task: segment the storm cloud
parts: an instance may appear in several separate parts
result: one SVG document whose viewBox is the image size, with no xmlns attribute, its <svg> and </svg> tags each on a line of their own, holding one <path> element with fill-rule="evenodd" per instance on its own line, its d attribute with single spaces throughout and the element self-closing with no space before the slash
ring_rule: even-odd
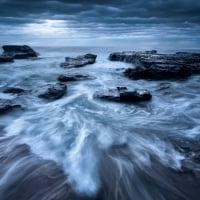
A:
<svg viewBox="0 0 200 200">
<path fill-rule="evenodd" d="M 88 1 L 72 0 L 34 0 L 30 1 L 22 0 L 0 0 L 1 4 L 0 9 L 0 33 L 1 35 L 0 42 L 9 42 L 15 36 L 24 41 L 29 40 L 33 36 L 38 39 L 56 38 L 60 41 L 65 40 L 75 45 L 87 43 L 94 39 L 96 42 L 107 41 L 111 44 L 114 40 L 121 43 L 125 43 L 143 41 L 156 43 L 165 39 L 172 43 L 176 42 L 193 45 L 197 48 L 200 43 L 200 38 L 199 34 L 200 28 L 200 1 L 192 0 L 125 0 L 121 1 L 117 0 L 113 1 L 109 0 L 86 0 Z"/>
</svg>

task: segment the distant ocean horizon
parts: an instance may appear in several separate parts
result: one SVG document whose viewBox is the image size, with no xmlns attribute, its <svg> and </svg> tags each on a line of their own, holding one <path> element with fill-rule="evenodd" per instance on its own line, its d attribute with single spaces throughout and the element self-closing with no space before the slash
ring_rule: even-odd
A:
<svg viewBox="0 0 200 200">
<path fill-rule="evenodd" d="M 65 49 L 70 50 L 81 53 L 81 50 L 84 54 L 87 51 L 94 51 L 94 53 L 97 52 L 101 52 L 110 53 L 114 52 L 131 51 L 140 51 L 157 50 L 158 52 L 159 53 L 172 53 L 184 51 L 185 52 L 200 52 L 200 47 L 198 48 L 184 48 L 178 47 L 180 48 L 174 47 L 169 48 L 161 47 L 143 47 L 119 46 L 66 46 L 68 45 L 64 46 L 52 46 L 40 45 L 42 46 L 37 45 L 33 45 L 31 46 L 35 49 L 48 49 L 48 51 L 62 50 Z"/>
</svg>

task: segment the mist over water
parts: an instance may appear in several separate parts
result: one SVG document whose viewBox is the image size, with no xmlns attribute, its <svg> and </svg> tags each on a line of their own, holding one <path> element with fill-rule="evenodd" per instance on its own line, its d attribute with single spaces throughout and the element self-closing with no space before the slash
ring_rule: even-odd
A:
<svg viewBox="0 0 200 200">
<path fill-rule="evenodd" d="M 183 141 L 199 141 L 200 122 L 200 101 L 199 97 L 200 91 L 200 76 L 193 76 L 186 80 L 172 81 L 153 81 L 139 80 L 135 81 L 127 79 L 122 73 L 124 69 L 131 66 L 131 64 L 116 62 L 112 62 L 107 59 L 108 55 L 116 49 L 111 48 L 106 50 L 102 48 L 50 48 L 39 47 L 35 49 L 41 54 L 41 59 L 31 60 L 18 60 L 11 64 L 4 64 L 0 66 L 0 87 L 13 86 L 33 91 L 29 94 L 19 95 L 21 96 L 0 93 L 0 98 L 14 99 L 24 105 L 24 110 L 19 110 L 1 116 L 0 124 L 3 128 L 0 136 L 1 152 L 9 152 L 18 145 L 28 144 L 30 151 L 41 159 L 52 160 L 63 170 L 66 176 L 65 181 L 70 184 L 77 193 L 93 197 L 102 191 L 104 195 L 101 199 L 125 200 L 134 199 L 139 200 L 190 199 L 188 192 L 193 186 L 195 193 L 190 194 L 194 200 L 198 197 L 199 193 L 188 180 L 184 179 L 176 172 L 181 170 L 181 163 L 185 158 L 185 154 L 175 145 Z M 93 99 L 94 92 L 103 89 L 113 88 L 117 86 L 125 86 L 131 89 L 139 88 L 151 91 L 153 98 L 150 102 L 131 104 L 123 104 L 107 102 Z M 39 88 L 48 83 L 55 83 L 59 74 L 65 74 L 69 72 L 77 72 L 90 74 L 95 79 L 73 82 L 69 82 L 67 94 L 63 98 L 51 102 L 40 99 L 33 95 Z M 20 153 L 18 158 L 0 169 L 0 185 L 1 191 L 5 191 L 9 184 L 12 185 L 20 176 L 19 171 L 25 167 L 30 170 L 24 170 L 24 176 L 28 176 L 31 170 L 27 166 L 33 165 L 34 159 Z M 89 52 L 98 54 L 97 63 L 80 68 L 64 69 L 59 66 L 66 56 L 72 56 L 81 55 Z M 56 186 L 51 194 L 56 193 Z M 51 199 L 51 196 L 46 196 L 46 199 Z M 171 52 L 169 49 L 163 52 Z M 36 199 L 37 195 L 30 199 Z"/>
</svg>

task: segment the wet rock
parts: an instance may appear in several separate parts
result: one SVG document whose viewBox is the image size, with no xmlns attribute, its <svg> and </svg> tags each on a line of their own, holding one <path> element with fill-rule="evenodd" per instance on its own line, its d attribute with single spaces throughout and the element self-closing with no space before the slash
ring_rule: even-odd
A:
<svg viewBox="0 0 200 200">
<path fill-rule="evenodd" d="M 61 65 L 60 66 L 64 68 L 69 68 L 80 67 L 84 66 L 88 64 L 92 64 L 95 63 L 97 55 L 91 54 L 86 54 L 84 55 L 78 56 L 74 58 L 72 57 L 67 57 L 65 58 L 65 62 L 61 63 Z"/>
<path fill-rule="evenodd" d="M 63 74 L 58 77 L 58 80 L 62 82 L 74 81 L 78 81 L 82 80 L 91 79 L 92 77 L 90 75 L 86 74 L 81 74 L 75 73 L 73 74 Z"/>
<path fill-rule="evenodd" d="M 130 68 L 126 70 L 125 70 L 124 74 L 128 77 L 134 79 L 149 79 L 157 80 L 176 79 L 181 79 L 189 77 L 192 73 L 191 70 L 186 67 L 182 66 L 172 65 L 165 65 L 154 64 L 156 65 L 146 66 L 139 66 L 134 68 Z"/>
<path fill-rule="evenodd" d="M 157 54 L 157 51 L 156 50 L 153 50 L 149 51 L 140 51 L 138 52 L 134 51 L 118 52 L 112 53 L 110 54 L 108 59 L 112 61 L 120 61 L 129 63 L 133 63 L 137 61 L 138 58 L 144 56 Z"/>
<path fill-rule="evenodd" d="M 0 114 L 3 114 L 16 108 L 22 108 L 21 105 L 15 103 L 11 100 L 4 99 L 0 99 Z"/>
<path fill-rule="evenodd" d="M 66 93 L 67 89 L 67 88 L 66 84 L 62 83 L 58 83 L 54 84 L 49 84 L 41 88 L 41 90 L 39 92 L 38 97 L 51 100 L 55 100 L 60 98 Z"/>
<path fill-rule="evenodd" d="M 38 55 L 39 54 L 32 49 L 32 48 L 27 45 L 5 45 L 3 46 L 2 47 L 4 51 L 3 52 L 4 57 L 5 56 L 10 56 L 14 58 L 15 59 L 24 59 L 33 57 L 37 57 Z"/>
<path fill-rule="evenodd" d="M 0 55 L 0 63 L 2 63 L 13 62 L 14 60 L 12 56 L 10 56 Z"/>
<path fill-rule="evenodd" d="M 178 52 L 174 54 L 159 54 L 154 50 L 150 51 L 144 52 L 122 52 L 114 53 L 109 56 L 109 59 L 113 61 L 121 61 L 131 63 L 136 65 L 136 67 L 130 68 L 125 71 L 125 75 L 130 78 L 135 79 L 151 79 L 155 80 L 174 79 L 183 79 L 188 77 L 193 74 L 200 74 L 200 53 L 196 53 Z"/>
<path fill-rule="evenodd" d="M 16 94 L 20 94 L 25 92 L 27 91 L 21 88 L 13 87 L 9 87 L 7 88 L 4 90 L 3 89 L 3 93 L 9 93 Z"/>
<path fill-rule="evenodd" d="M 115 89 L 111 89 L 107 90 L 99 91 L 94 94 L 94 98 L 98 98 L 112 101 L 121 102 L 138 102 L 150 100 L 152 97 L 152 96 L 149 91 L 140 89 L 130 90 L 129 90 L 125 87 L 118 87 Z"/>
<path fill-rule="evenodd" d="M 190 173 L 181 173 L 179 169 L 168 166 L 163 162 L 160 161 L 157 156 L 153 155 L 152 152 L 148 154 L 148 159 L 151 164 L 147 164 L 147 162 L 141 160 L 142 152 L 138 156 L 138 152 L 134 150 L 129 145 L 116 145 L 110 148 L 103 152 L 99 162 L 100 175 L 100 179 L 102 184 L 102 193 L 103 199 L 116 199 L 124 200 L 133 199 L 132 196 L 139 200 L 148 199 L 161 200 L 159 199 L 174 200 L 188 200 L 190 199 L 195 200 L 199 200 L 199 187 L 200 179 L 191 175 Z M 121 188 L 117 191 L 116 188 Z"/>
<path fill-rule="evenodd" d="M 21 144 L 13 146 L 13 140 L 1 140 L 0 153 L 0 170 L 1 178 L 5 180 L 0 189 L 0 199 L 3 200 L 53 200 L 98 200 L 92 197 L 82 196 L 75 192 L 72 186 L 68 182 L 67 177 L 64 172 L 61 166 L 51 160 L 45 160 L 39 157 L 31 152 L 31 148 L 26 144 Z"/>
<path fill-rule="evenodd" d="M 0 156 L 1 162 L 0 166 L 1 168 L 0 172 L 3 177 L 11 168 L 9 166 L 18 166 L 13 169 L 8 178 L 9 180 L 4 182 L 3 186 L 0 189 L 0 199 L 4 199 L 8 200 L 17 199 L 23 200 L 32 199 L 34 200 L 39 199 L 50 199 L 61 200 L 68 199 L 69 188 L 65 182 L 65 177 L 64 173 L 53 161 L 43 160 L 32 154 L 28 145 L 24 144 L 21 144 L 5 152 L 1 152 Z"/>
</svg>

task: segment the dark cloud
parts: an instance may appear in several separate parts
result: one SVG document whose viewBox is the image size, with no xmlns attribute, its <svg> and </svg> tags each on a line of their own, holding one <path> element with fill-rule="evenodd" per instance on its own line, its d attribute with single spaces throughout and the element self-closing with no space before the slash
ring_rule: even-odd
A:
<svg viewBox="0 0 200 200">
<path fill-rule="evenodd" d="M 67 27 L 73 29 L 75 38 L 75 32 L 81 32 L 83 38 L 86 34 L 88 38 L 93 37 L 98 37 L 98 33 L 105 37 L 119 37 L 123 38 L 135 35 L 147 35 L 151 34 L 152 37 L 162 37 L 165 32 L 167 37 L 176 37 L 181 36 L 186 38 L 191 37 L 199 39 L 200 23 L 200 1 L 196 0 L 117 0 L 40 0 L 0 0 L 0 25 L 2 28 L 7 26 L 11 29 L 14 27 L 22 28 L 24 30 L 32 23 L 41 24 L 39 23 L 44 23 L 44 20 L 61 20 L 65 21 Z M 16 32 L 20 34 L 20 29 Z"/>
<path fill-rule="evenodd" d="M 132 24 L 143 22 L 150 23 L 166 23 L 177 22 L 182 23 L 186 22 L 193 23 L 200 23 L 200 1 L 194 0 L 125 0 L 121 1 L 117 0 L 113 1 L 107 0 L 98 0 L 92 1 L 90 0 L 86 1 L 80 0 L 73 1 L 75 0 L 48 0 L 34 0 L 30 1 L 20 0 L 1 0 L 0 13 L 1 18 L 11 18 L 16 17 L 16 21 L 20 23 L 25 22 L 26 18 L 29 23 L 30 17 L 33 21 L 35 17 L 36 18 L 52 18 L 60 16 L 60 18 L 66 19 L 69 17 L 77 20 L 93 22 L 97 22 L 108 23 L 125 23 Z"/>
</svg>

